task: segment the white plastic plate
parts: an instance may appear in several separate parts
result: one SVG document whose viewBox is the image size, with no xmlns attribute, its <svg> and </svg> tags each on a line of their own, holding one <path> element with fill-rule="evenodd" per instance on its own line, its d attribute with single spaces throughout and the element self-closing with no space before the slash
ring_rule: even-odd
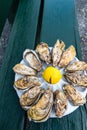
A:
<svg viewBox="0 0 87 130">
<path fill-rule="evenodd" d="M 42 61 L 43 66 L 42 71 L 38 73 L 38 77 L 42 83 L 41 87 L 45 88 L 46 90 L 48 87 L 52 87 L 51 88 L 53 92 L 58 89 L 58 90 L 62 90 L 62 88 L 64 84 L 68 84 L 68 83 L 64 77 L 56 84 L 50 84 L 45 81 L 42 77 L 42 73 L 46 67 L 51 66 L 52 66 L 52 64 L 48 65 L 43 62 Z M 79 106 L 74 106 L 69 100 L 68 102 L 67 109 L 63 116 L 62 117 L 71 113 L 76 110 Z M 77 90 L 85 97 L 87 93 L 87 89 L 85 88 L 80 87 L 76 87 Z M 18 89 L 14 86 L 15 89 L 19 98 L 20 98 L 24 91 L 27 91 L 25 90 L 20 90 Z M 53 107 L 50 117 L 52 118 L 56 117 L 55 112 Z M 15 81 L 21 78 L 22 77 L 24 77 L 18 74 L 15 74 Z M 60 70 L 63 76 L 64 72 L 65 74 L 64 68 L 61 69 L 57 67 L 56 68 L 60 69 Z M 23 59 L 20 63 L 23 64 L 27 65 L 24 61 Z M 75 57 L 73 61 L 71 62 L 74 62 L 78 60 L 76 57 Z M 51 47 L 50 50 L 52 49 Z"/>
</svg>

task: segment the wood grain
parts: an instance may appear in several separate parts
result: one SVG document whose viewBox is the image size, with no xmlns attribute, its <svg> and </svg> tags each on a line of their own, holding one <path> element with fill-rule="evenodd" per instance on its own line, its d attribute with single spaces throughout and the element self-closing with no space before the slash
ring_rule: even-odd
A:
<svg viewBox="0 0 87 130">
<path fill-rule="evenodd" d="M 35 40 L 37 27 L 38 21 L 39 12 L 40 4 L 40 0 L 20 0 L 19 6 L 17 12 L 13 27 L 11 33 L 8 43 L 8 45 L 5 56 L 3 62 L 0 74 L 1 75 L 0 82 L 0 130 L 23 130 L 24 126 L 25 113 L 19 104 L 18 96 L 17 95 L 13 87 L 14 78 L 14 74 L 12 69 L 14 65 L 18 63 L 22 58 L 22 54 L 25 48 L 31 48 L 33 49 L 35 45 Z"/>
</svg>

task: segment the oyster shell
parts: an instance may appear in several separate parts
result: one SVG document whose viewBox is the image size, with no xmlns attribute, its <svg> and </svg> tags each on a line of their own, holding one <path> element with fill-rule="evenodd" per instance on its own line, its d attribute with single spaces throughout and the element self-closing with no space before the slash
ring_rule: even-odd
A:
<svg viewBox="0 0 87 130">
<path fill-rule="evenodd" d="M 37 45 L 36 50 L 39 55 L 41 60 L 46 62 L 47 64 L 51 63 L 51 57 L 49 48 L 47 44 L 42 42 L 42 43 Z"/>
<path fill-rule="evenodd" d="M 65 94 L 66 94 L 68 98 L 75 106 L 78 105 L 82 105 L 86 103 L 86 99 L 87 98 L 83 97 L 84 96 L 80 94 L 74 87 L 74 86 L 67 84 L 65 85 L 64 85 L 63 89 Z"/>
<path fill-rule="evenodd" d="M 66 68 L 67 71 L 70 72 L 78 71 L 87 70 L 87 64 L 85 62 L 81 61 L 77 61 L 73 63 L 68 65 Z"/>
<path fill-rule="evenodd" d="M 65 94 L 61 91 L 60 90 L 56 90 L 54 94 L 54 100 L 55 108 L 56 116 L 60 117 L 65 113 L 67 106 L 67 98 Z"/>
<path fill-rule="evenodd" d="M 36 71 L 33 69 L 23 64 L 16 64 L 13 68 L 14 72 L 22 75 L 36 75 Z"/>
<path fill-rule="evenodd" d="M 57 41 L 53 48 L 52 52 L 52 56 L 53 66 L 57 66 L 60 60 L 62 54 L 65 47 L 65 45 L 63 41 L 57 40 Z"/>
<path fill-rule="evenodd" d="M 36 103 L 37 101 L 37 99 L 38 101 L 41 95 L 44 91 L 40 86 L 36 86 L 32 88 L 23 93 L 20 99 L 20 103 L 23 108 L 28 107 Z"/>
<path fill-rule="evenodd" d="M 41 84 L 40 80 L 36 77 L 34 76 L 26 76 L 22 78 L 17 80 L 17 81 L 14 82 L 14 86 L 19 89 L 23 89 L 22 90 L 27 88 L 31 89 L 29 88 L 36 86 L 40 86 Z"/>
<path fill-rule="evenodd" d="M 61 58 L 59 63 L 59 67 L 64 67 L 70 63 L 74 58 L 76 56 L 76 52 L 74 46 L 71 45 L 69 48 L 64 51 Z"/>
<path fill-rule="evenodd" d="M 30 67 L 31 67 L 36 70 L 39 71 L 42 69 L 42 65 L 40 60 L 38 56 L 33 50 L 27 49 L 26 49 L 23 54 L 23 57 L 24 61 L 28 63 Z"/>
<path fill-rule="evenodd" d="M 43 122 L 48 119 L 49 116 L 52 108 L 53 102 L 53 94 L 50 88 L 48 88 L 43 95 L 36 105 L 32 106 L 28 111 L 28 118 L 38 122 Z"/>
<path fill-rule="evenodd" d="M 85 74 L 78 71 L 77 72 L 69 73 L 67 72 L 65 75 L 65 77 L 67 80 L 68 81 L 71 83 L 74 83 L 78 85 L 83 87 L 87 87 L 87 75 L 85 75 Z"/>
</svg>

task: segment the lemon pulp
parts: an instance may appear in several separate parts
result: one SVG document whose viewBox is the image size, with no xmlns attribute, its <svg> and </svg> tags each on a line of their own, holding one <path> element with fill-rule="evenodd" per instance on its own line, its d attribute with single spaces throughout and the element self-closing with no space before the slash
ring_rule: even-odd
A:
<svg viewBox="0 0 87 130">
<path fill-rule="evenodd" d="M 59 69 L 58 71 L 58 69 L 51 66 L 49 67 L 47 67 L 42 74 L 42 76 L 44 79 L 45 80 L 49 83 L 51 84 L 55 84 L 60 81 L 61 77 L 62 79 L 62 75 L 60 71 Z"/>
</svg>

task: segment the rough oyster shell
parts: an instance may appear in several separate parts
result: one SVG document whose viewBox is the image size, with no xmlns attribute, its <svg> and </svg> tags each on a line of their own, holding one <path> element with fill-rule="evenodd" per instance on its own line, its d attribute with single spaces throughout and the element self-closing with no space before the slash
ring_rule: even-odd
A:
<svg viewBox="0 0 87 130">
<path fill-rule="evenodd" d="M 36 75 L 36 71 L 33 69 L 23 64 L 16 64 L 13 68 L 14 72 L 15 72 L 22 75 Z"/>
<path fill-rule="evenodd" d="M 68 82 L 77 84 L 78 85 L 83 87 L 87 87 L 87 75 L 85 75 L 85 74 L 78 71 L 77 72 L 69 73 L 68 72 L 65 74 L 65 78 L 66 78 Z"/>
<path fill-rule="evenodd" d="M 64 67 L 70 63 L 74 58 L 76 56 L 76 52 L 74 46 L 71 45 L 69 48 L 64 51 L 61 58 L 59 63 L 59 67 Z"/>
<path fill-rule="evenodd" d="M 60 117 L 63 116 L 63 115 L 65 112 L 67 108 L 67 98 L 65 94 L 61 91 L 60 90 L 56 90 L 54 93 L 54 100 L 55 108 L 56 116 Z"/>
<path fill-rule="evenodd" d="M 83 97 L 84 96 L 80 94 L 74 87 L 74 86 L 67 84 L 68 85 L 64 85 L 63 89 L 69 100 L 72 101 L 73 104 L 76 105 L 82 105 L 86 103 L 86 99 L 87 98 Z"/>
<path fill-rule="evenodd" d="M 53 66 L 57 66 L 60 60 L 62 54 L 65 47 L 65 45 L 63 41 L 57 40 L 57 41 L 53 48 L 52 52 L 52 56 Z"/>
<path fill-rule="evenodd" d="M 36 86 L 40 86 L 41 84 L 40 80 L 36 77 L 34 76 L 26 76 L 22 78 L 17 80 L 17 81 L 14 82 L 14 86 L 19 89 L 23 89 L 22 90 L 27 88 L 31 89 L 29 88 Z"/>
<path fill-rule="evenodd" d="M 32 106 L 28 111 L 27 114 L 28 112 L 28 118 L 38 122 L 42 122 L 48 119 L 49 116 L 52 108 L 53 102 L 53 94 L 51 90 L 49 89 L 51 88 L 48 88 L 43 95 L 36 105 Z"/>
<path fill-rule="evenodd" d="M 81 61 L 77 61 L 73 63 L 68 65 L 66 68 L 67 71 L 70 72 L 78 71 L 87 70 L 87 64 L 85 62 Z"/>
<path fill-rule="evenodd" d="M 42 65 L 40 60 L 38 56 L 33 50 L 27 49 L 26 49 L 23 54 L 23 57 L 24 61 L 28 63 L 30 67 L 31 67 L 36 70 L 39 71 L 42 69 Z"/>
<path fill-rule="evenodd" d="M 39 55 L 41 60 L 46 62 L 47 64 L 51 63 L 51 57 L 49 48 L 47 44 L 42 42 L 42 43 L 37 45 L 36 50 Z"/>
<path fill-rule="evenodd" d="M 27 106 L 28 107 L 36 103 L 37 101 L 37 99 L 38 101 L 41 95 L 44 91 L 40 86 L 36 86 L 32 88 L 23 93 L 20 99 L 20 103 L 23 108 L 25 108 Z"/>
</svg>

